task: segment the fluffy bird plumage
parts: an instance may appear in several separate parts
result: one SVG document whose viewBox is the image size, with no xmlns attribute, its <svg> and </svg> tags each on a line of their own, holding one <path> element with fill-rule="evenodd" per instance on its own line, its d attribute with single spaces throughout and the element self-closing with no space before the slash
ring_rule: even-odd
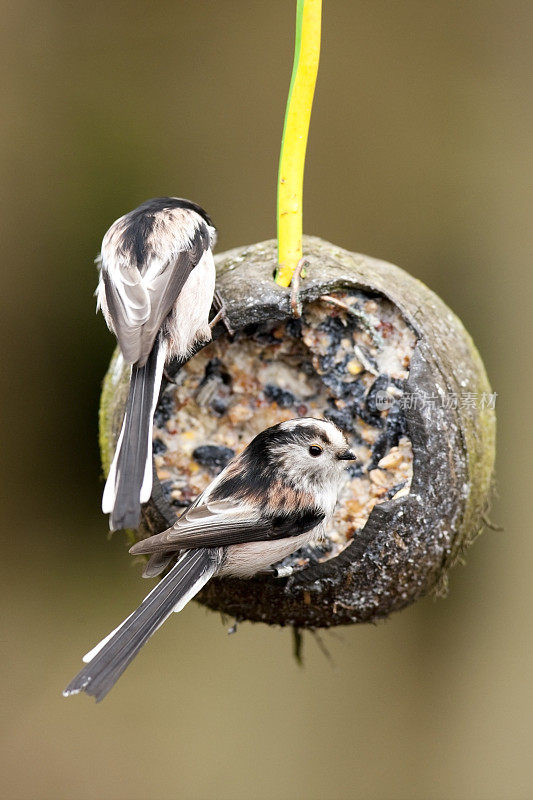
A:
<svg viewBox="0 0 533 800">
<path fill-rule="evenodd" d="M 211 339 L 209 316 L 215 285 L 215 266 L 211 249 L 216 241 L 216 231 L 206 212 L 196 204 L 184 199 L 167 197 L 152 199 L 115 221 L 104 236 L 99 261 L 100 276 L 97 291 L 97 302 L 111 331 L 115 334 L 124 360 L 131 365 L 130 389 L 120 436 L 103 495 L 102 510 L 109 514 L 111 530 L 138 527 L 141 505 L 149 499 L 152 486 L 151 440 L 153 416 L 160 388 L 164 365 L 174 358 L 185 359 L 194 349 L 197 343 Z"/>
<path fill-rule="evenodd" d="M 307 543 L 320 539 L 335 509 L 344 461 L 355 459 L 341 431 L 328 421 L 304 418 L 275 425 L 258 434 L 241 454 L 230 462 L 169 529 L 134 545 L 129 552 L 151 555 L 144 575 L 151 576 L 158 574 L 174 561 L 174 565 L 136 611 L 85 657 L 88 663 L 66 688 L 64 695 L 86 692 L 101 701 L 142 646 L 173 611 L 179 611 L 214 575 L 249 577 L 270 567 Z"/>
</svg>

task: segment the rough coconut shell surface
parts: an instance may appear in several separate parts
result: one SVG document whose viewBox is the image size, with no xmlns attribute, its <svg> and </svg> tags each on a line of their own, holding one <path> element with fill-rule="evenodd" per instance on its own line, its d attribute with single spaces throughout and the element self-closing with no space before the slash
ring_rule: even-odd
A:
<svg viewBox="0 0 533 800">
<path fill-rule="evenodd" d="M 430 593 L 445 591 L 447 572 L 481 531 L 490 493 L 495 451 L 495 414 L 487 400 L 491 391 L 481 359 L 468 333 L 453 312 L 426 286 L 392 264 L 347 251 L 315 237 L 304 237 L 304 254 L 308 261 L 307 276 L 301 283 L 300 298 L 304 305 L 336 290 L 355 289 L 385 297 L 393 303 L 418 337 L 411 360 L 406 392 L 413 397 L 434 398 L 433 402 L 414 403 L 405 407 L 406 424 L 413 451 L 413 477 L 409 495 L 375 506 L 362 530 L 339 556 L 284 579 L 261 575 L 249 580 L 213 579 L 196 599 L 200 602 L 237 619 L 314 628 L 380 619 Z M 237 331 L 251 324 L 291 317 L 290 290 L 277 285 L 272 278 L 277 262 L 276 240 L 230 250 L 217 256 L 217 285 L 232 327 Z M 105 473 L 109 467 L 120 427 L 127 391 L 129 371 L 116 352 L 104 382 L 100 412 L 100 443 Z M 167 503 L 155 479 L 152 500 L 143 508 L 143 521 L 136 538 L 142 538 L 167 528 L 176 520 L 176 511 Z M 214 335 L 226 335 L 220 325 Z"/>
</svg>

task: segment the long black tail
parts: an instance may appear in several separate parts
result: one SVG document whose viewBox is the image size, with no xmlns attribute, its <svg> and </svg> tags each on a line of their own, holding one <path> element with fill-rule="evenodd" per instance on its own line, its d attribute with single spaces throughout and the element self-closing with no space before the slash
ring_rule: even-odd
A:
<svg viewBox="0 0 533 800">
<path fill-rule="evenodd" d="M 141 367 L 132 366 L 129 392 L 123 422 L 115 454 L 105 486 L 102 502 L 102 511 L 110 515 L 110 529 L 138 528 L 140 519 L 140 505 L 149 499 L 152 487 L 152 448 L 151 444 L 153 417 L 160 389 L 165 354 L 164 345 L 160 345 L 157 339 L 145 365 Z"/>
<path fill-rule="evenodd" d="M 144 644 L 163 623 L 173 611 L 179 611 L 194 597 L 217 570 L 220 560 L 220 551 L 216 549 L 187 551 L 170 571 L 148 595 L 136 611 L 89 653 L 84 658 L 88 663 L 67 686 L 63 693 L 64 697 L 84 691 L 99 701 L 103 699 Z"/>
</svg>

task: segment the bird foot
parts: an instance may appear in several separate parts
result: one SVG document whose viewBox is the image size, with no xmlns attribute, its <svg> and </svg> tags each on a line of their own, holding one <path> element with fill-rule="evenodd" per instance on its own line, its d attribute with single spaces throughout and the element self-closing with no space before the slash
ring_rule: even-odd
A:
<svg viewBox="0 0 533 800">
<path fill-rule="evenodd" d="M 290 303 L 292 312 L 294 317 L 300 318 L 302 313 L 302 305 L 299 294 L 300 284 L 300 280 L 302 276 L 302 271 L 309 266 L 309 262 L 304 257 L 298 262 L 291 281 L 291 288 Z"/>
<path fill-rule="evenodd" d="M 213 296 L 213 306 L 219 309 L 209 324 L 210 328 L 213 329 L 221 320 L 224 325 L 229 335 L 234 336 L 235 332 L 232 327 L 226 314 L 224 301 L 216 289 Z"/>
<path fill-rule="evenodd" d="M 163 370 L 163 374 L 167 382 L 172 384 L 176 384 L 176 382 L 174 378 L 169 373 L 165 367 Z"/>
</svg>

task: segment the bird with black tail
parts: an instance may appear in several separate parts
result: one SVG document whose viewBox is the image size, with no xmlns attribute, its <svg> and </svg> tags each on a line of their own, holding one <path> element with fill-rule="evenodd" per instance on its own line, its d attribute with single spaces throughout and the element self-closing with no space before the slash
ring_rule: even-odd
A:
<svg viewBox="0 0 533 800">
<path fill-rule="evenodd" d="M 111 530 L 139 527 L 141 503 L 148 502 L 152 487 L 152 423 L 165 364 L 175 358 L 184 359 L 193 352 L 197 344 L 212 339 L 209 318 L 215 286 L 215 268 L 212 249 L 216 241 L 216 231 L 210 218 L 199 205 L 181 198 L 165 197 L 149 200 L 114 222 L 104 237 L 98 262 L 100 273 L 96 299 L 109 328 L 116 336 L 123 358 L 131 367 L 130 386 L 121 431 L 103 494 L 102 509 L 109 517 Z"/>
<path fill-rule="evenodd" d="M 321 539 L 334 511 L 345 464 L 355 459 L 342 432 L 332 422 L 310 418 L 299 418 L 280 423 L 259 433 L 241 454 L 234 458 L 168 530 L 135 544 L 129 552 L 150 555 L 144 574 L 149 577 L 159 574 L 172 564 L 171 569 L 131 615 L 85 656 L 86 665 L 69 684 L 63 694 L 67 696 L 83 692 L 102 700 L 141 648 L 173 611 L 180 611 L 214 575 L 247 578 L 266 570 L 303 546 Z"/>
</svg>

